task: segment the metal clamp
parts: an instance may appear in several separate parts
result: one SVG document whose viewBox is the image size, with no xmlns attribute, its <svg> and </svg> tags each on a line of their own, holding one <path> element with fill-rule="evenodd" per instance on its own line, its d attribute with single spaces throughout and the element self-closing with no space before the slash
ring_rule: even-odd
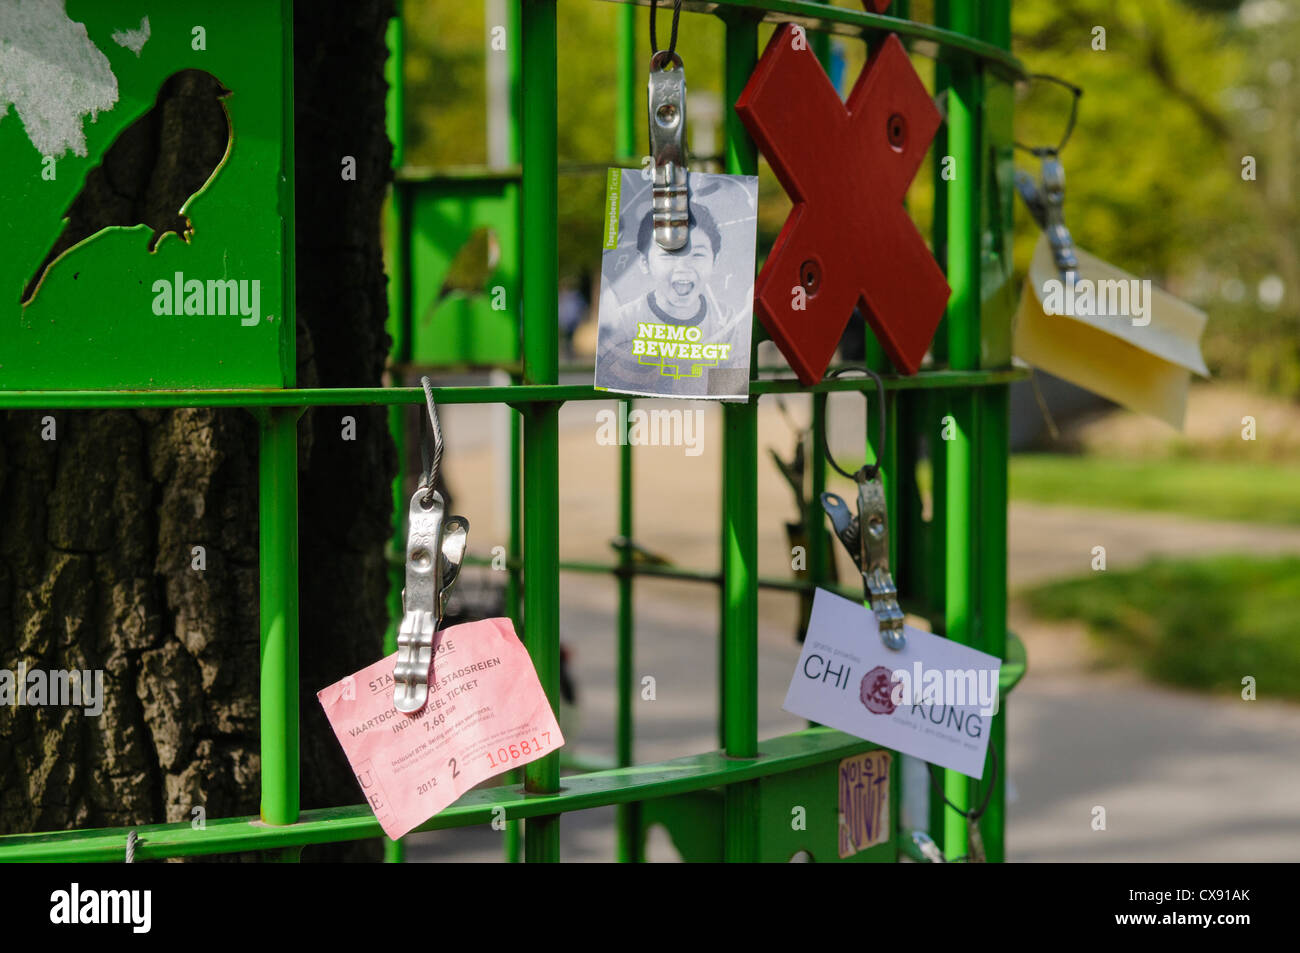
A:
<svg viewBox="0 0 1300 953">
<path fill-rule="evenodd" d="M 878 455 L 876 463 L 864 465 L 851 475 L 834 460 L 824 431 L 823 450 L 831 466 L 840 474 L 853 480 L 858 486 L 858 515 L 853 517 L 842 497 L 825 491 L 819 497 L 837 535 L 853 559 L 863 579 L 865 594 L 877 619 L 882 640 L 889 649 L 900 650 L 905 646 L 904 619 L 889 566 L 889 544 L 886 500 Z M 887 446 L 884 384 L 879 374 L 865 367 L 862 371 L 876 383 L 878 423 L 877 447 Z M 839 368 L 827 376 L 834 377 L 852 368 Z"/>
<path fill-rule="evenodd" d="M 911 835 L 912 842 L 923 856 L 926 862 L 935 863 L 947 863 L 947 860 L 932 838 L 926 832 L 919 830 L 914 830 Z"/>
<path fill-rule="evenodd" d="M 1065 186 L 1065 176 L 1062 163 L 1054 152 L 1041 154 L 1040 180 L 1036 182 L 1030 174 L 1017 169 L 1015 175 L 1016 187 L 1035 221 L 1046 234 L 1053 253 L 1055 263 L 1064 280 L 1069 281 L 1069 274 L 1077 271 L 1079 265 L 1071 234 L 1065 223 L 1063 210 Z"/>
<path fill-rule="evenodd" d="M 435 636 L 443 620 L 447 599 L 457 579 L 467 545 L 468 521 L 462 517 L 445 515 L 443 496 L 435 490 L 430 494 L 421 486 L 411 498 L 406 556 L 406 583 L 403 593 L 404 616 L 398 632 L 398 655 L 394 667 L 394 702 L 397 710 L 408 714 L 420 711 L 427 703 L 429 675 Z"/>
<path fill-rule="evenodd" d="M 884 488 L 878 472 L 868 478 L 865 466 L 854 475 L 858 486 L 858 516 L 851 515 L 844 500 L 834 493 L 822 492 L 820 499 L 837 535 L 853 559 L 861 574 L 865 592 L 878 622 L 882 640 L 889 649 L 900 650 L 905 646 L 904 619 L 890 571 L 887 514 Z"/>
<path fill-rule="evenodd" d="M 682 60 L 673 50 L 655 52 L 650 63 L 649 92 L 649 140 L 653 161 L 652 206 L 655 242 L 664 250 L 673 251 L 683 248 L 689 240 L 689 207 L 685 136 L 686 85 Z"/>
</svg>

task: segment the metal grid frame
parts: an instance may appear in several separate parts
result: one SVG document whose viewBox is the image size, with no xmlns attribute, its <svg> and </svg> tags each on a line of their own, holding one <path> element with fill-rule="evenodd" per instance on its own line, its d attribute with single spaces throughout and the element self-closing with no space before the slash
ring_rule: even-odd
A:
<svg viewBox="0 0 1300 953">
<path fill-rule="evenodd" d="M 762 395 L 812 393 L 814 445 L 821 445 L 828 392 L 861 390 L 871 382 L 840 378 L 803 388 L 795 379 L 754 379 L 749 402 L 725 405 L 721 572 L 638 566 L 624 550 L 616 564 L 560 563 L 558 548 L 558 411 L 563 402 L 610 398 L 592 387 L 558 384 L 556 220 L 556 0 L 512 0 L 521 35 L 522 285 L 522 367 L 514 386 L 436 388 L 440 403 L 505 403 L 517 412 L 511 552 L 512 596 L 523 602 L 523 640 L 553 706 L 559 697 L 559 571 L 613 573 L 618 584 L 618 769 L 561 776 L 558 752 L 524 766 L 522 784 L 473 791 L 417 829 L 422 831 L 488 823 L 503 809 L 508 822 L 526 819 L 521 850 L 527 861 L 558 861 L 563 812 L 619 804 L 619 860 L 640 860 L 637 810 L 645 800 L 717 788 L 725 791 L 723 855 L 730 862 L 756 859 L 758 785 L 765 778 L 836 760 L 877 746 L 827 728 L 812 728 L 759 743 L 757 732 L 757 592 L 761 585 L 793 590 L 826 584 L 825 553 L 810 546 L 808 584 L 757 577 L 757 402 Z M 908 540 L 901 573 L 906 608 L 929 616 L 937 631 L 1005 659 L 1001 689 L 1004 695 L 1024 671 L 1023 652 L 1006 631 L 1006 504 L 1008 384 L 1019 376 L 1006 353 L 991 353 L 984 338 L 1010 322 L 1010 309 L 990 306 L 981 292 L 986 232 L 999 242 L 1010 232 L 1010 203 L 987 207 L 978 170 L 936 188 L 935 243 L 954 294 L 934 345 L 937 367 L 906 378 L 886 375 L 889 445 L 872 449 L 883 462 L 894 542 Z M 304 845 L 382 836 L 368 805 L 305 811 L 299 806 L 297 547 L 297 421 L 306 407 L 421 404 L 420 387 L 190 391 L 33 391 L 0 393 L 4 408 L 245 407 L 259 422 L 261 817 L 209 819 L 202 830 L 182 823 L 0 836 L 0 860 L 121 861 L 130 829 L 139 835 L 136 858 L 149 859 L 255 850 L 292 861 Z M 889 17 L 797 0 L 685 0 L 684 11 L 716 14 L 725 22 L 725 99 L 733 104 L 758 60 L 758 23 L 790 20 L 814 30 L 874 39 L 892 31 L 937 56 L 939 87 L 947 92 L 947 123 L 934 145 L 964 169 L 985 170 L 985 158 L 1010 145 L 1009 114 L 1000 134 L 984 121 L 986 82 L 1021 78 L 1025 71 L 1010 54 L 1010 0 L 936 0 L 937 26 L 907 21 L 907 0 L 896 0 Z M 633 579 L 640 573 L 714 583 L 720 588 L 719 751 L 633 768 Z M 923 522 L 913 504 L 918 432 L 947 414 L 953 416 L 955 438 L 932 444 L 934 516 Z M 635 80 L 632 52 L 635 7 L 628 5 L 620 18 L 620 155 L 632 154 Z M 930 832 L 950 858 L 966 855 L 966 820 L 932 797 Z M 1003 859 L 1005 753 L 981 830 L 989 861 Z M 732 110 L 726 121 L 726 172 L 755 174 L 759 156 Z M 621 447 L 619 533 L 632 536 L 631 447 Z M 957 773 L 939 771 L 945 798 L 961 809 L 970 805 L 973 782 Z M 825 487 L 825 462 L 818 453 L 813 462 L 809 526 L 823 526 L 817 495 Z M 993 724 L 992 743 L 1005 752 L 1005 703 Z M 894 856 L 917 853 L 895 825 Z M 869 364 L 884 370 L 884 359 L 869 339 Z M 511 823 L 506 843 L 518 848 L 518 825 Z"/>
</svg>

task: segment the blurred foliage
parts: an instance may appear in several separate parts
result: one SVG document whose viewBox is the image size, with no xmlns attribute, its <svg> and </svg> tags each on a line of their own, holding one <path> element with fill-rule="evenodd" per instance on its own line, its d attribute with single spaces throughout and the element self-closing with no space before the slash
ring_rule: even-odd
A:
<svg viewBox="0 0 1300 953">
<path fill-rule="evenodd" d="M 1150 279 L 1209 312 L 1204 346 L 1208 364 L 1216 375 L 1248 379 L 1258 387 L 1300 398 L 1300 249 L 1295 198 L 1300 176 L 1294 157 L 1300 122 L 1296 92 L 1300 71 L 1300 7 L 1281 0 L 1149 0 L 1137 4 L 1108 0 L 1023 0 L 1014 4 L 1013 49 L 1031 71 L 1060 75 L 1085 88 L 1075 133 L 1062 155 L 1067 174 L 1066 219 L 1078 244 L 1127 270 Z M 1056 141 L 1068 105 L 1068 93 L 1039 82 L 1018 106 L 1017 137 L 1031 143 Z M 1028 229 L 1018 236 L 1017 261 L 1023 268 L 1036 236 Z M 1105 27 L 1105 51 L 1093 50 L 1094 27 Z M 1254 157 L 1256 180 L 1243 179 L 1243 158 Z"/>
<path fill-rule="evenodd" d="M 1188 514 L 1199 518 L 1256 522 L 1273 525 L 1300 525 L 1300 486 L 1294 465 L 1196 460 L 1139 460 L 1111 457 L 1037 454 L 1012 455 L 1009 468 L 1009 498 L 1056 504 L 1067 499 L 1071 505 Z"/>
<path fill-rule="evenodd" d="M 1259 697 L 1300 699 L 1300 641 L 1294 638 L 1295 607 L 1300 604 L 1300 558 L 1292 556 L 1264 558 L 1230 555 L 1200 560 L 1157 560 L 1137 569 L 1096 572 L 1085 577 L 1037 586 L 1023 594 L 1031 611 L 1045 619 L 1083 619 L 1111 662 L 1134 665 L 1152 679 L 1185 688 L 1241 695 L 1243 675 L 1256 676 Z"/>
<path fill-rule="evenodd" d="M 1300 250 L 1295 197 L 1300 180 L 1294 149 L 1300 129 L 1300 5 L 1284 0 L 1018 0 L 1013 3 L 1013 50 L 1031 71 L 1058 75 L 1084 88 L 1076 131 L 1062 155 L 1067 174 L 1066 217 L 1080 246 L 1207 309 L 1206 356 L 1216 374 L 1245 378 L 1268 389 L 1300 398 Z M 557 7 L 560 162 L 558 252 L 562 275 L 598 269 L 604 165 L 614 162 L 617 97 L 617 24 L 621 5 L 590 0 L 560 0 Z M 406 0 L 407 162 L 427 166 L 482 164 L 487 158 L 485 58 L 492 55 L 484 4 Z M 692 105 L 710 97 L 721 109 L 723 27 L 719 18 L 686 13 L 682 18 L 678 49 L 684 59 Z M 1019 142 L 1041 144 L 1058 142 L 1068 113 L 1069 94 L 1052 83 L 1025 84 L 1017 105 L 1016 131 Z M 764 162 L 760 172 L 760 254 L 771 244 L 790 204 Z M 645 152 L 644 76 L 649 57 L 648 8 L 637 7 L 637 153 Z M 908 195 L 909 210 L 924 233 L 931 229 L 933 155 Z M 865 43 L 837 36 L 830 40 L 844 60 L 843 87 L 851 85 L 865 59 Z M 1016 262 L 1023 274 L 1037 232 L 1021 207 L 1017 208 Z M 687 109 L 696 153 L 700 140 L 706 109 Z M 911 16 L 932 21 L 932 0 L 914 0 Z M 933 86 L 934 64 L 918 55 L 913 59 L 927 85 Z M 1256 181 L 1242 179 L 1245 156 L 1255 157 Z M 1017 152 L 1017 165 L 1036 172 L 1036 159 Z M 1105 28 L 1105 50 L 1093 49 L 1096 27 Z M 670 14 L 661 10 L 660 33 L 667 35 Z M 861 9 L 858 0 L 834 0 L 836 5 Z M 720 118 L 712 152 L 721 152 Z M 773 28 L 762 26 L 760 47 Z"/>
</svg>

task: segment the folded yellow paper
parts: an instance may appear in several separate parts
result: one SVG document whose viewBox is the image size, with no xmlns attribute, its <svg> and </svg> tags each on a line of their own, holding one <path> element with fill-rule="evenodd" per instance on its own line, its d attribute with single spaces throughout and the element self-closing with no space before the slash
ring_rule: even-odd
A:
<svg viewBox="0 0 1300 953">
<path fill-rule="evenodd" d="M 1128 408 L 1164 420 L 1176 428 L 1182 428 L 1191 371 L 1208 378 L 1199 343 L 1207 319 L 1204 312 L 1076 247 L 1079 265 L 1068 283 L 1057 270 L 1045 234 L 1036 246 L 1014 325 L 1013 350 L 1015 356 L 1034 366 L 1108 398 Z"/>
</svg>

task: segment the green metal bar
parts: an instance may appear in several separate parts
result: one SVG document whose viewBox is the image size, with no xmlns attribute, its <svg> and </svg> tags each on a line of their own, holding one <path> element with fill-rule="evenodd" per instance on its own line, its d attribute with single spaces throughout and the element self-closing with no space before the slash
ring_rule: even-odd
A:
<svg viewBox="0 0 1300 953">
<path fill-rule="evenodd" d="M 409 243 L 407 229 L 409 221 L 404 194 L 396 186 L 390 189 L 385 217 L 386 259 L 389 281 L 387 329 L 392 341 L 390 363 L 399 364 L 409 359 L 409 336 L 406 321 L 409 315 Z M 386 103 L 386 124 L 393 151 L 392 165 L 399 168 L 404 160 L 404 29 L 401 0 L 396 0 L 394 17 L 390 20 L 386 36 L 388 52 L 385 71 L 388 88 Z M 388 425 L 399 466 L 392 484 L 393 510 L 393 553 L 404 552 L 404 519 L 406 511 L 404 496 L 404 465 L 406 460 L 405 415 L 401 407 L 394 405 L 388 409 Z M 385 656 L 397 650 L 396 637 L 403 611 L 401 594 L 404 580 L 403 566 L 395 562 L 390 566 L 388 602 L 389 622 L 384 638 Z M 399 863 L 405 858 L 403 842 L 383 838 L 384 862 Z"/>
<path fill-rule="evenodd" d="M 727 498 L 724 514 L 723 589 L 727 612 L 724 679 L 727 693 L 725 748 L 733 757 L 753 757 L 757 750 L 757 467 L 757 417 L 754 403 L 725 403 L 724 470 L 727 487 Z"/>
<path fill-rule="evenodd" d="M 978 458 L 980 515 L 978 548 L 979 556 L 979 648 L 999 658 L 1007 659 L 1007 464 L 1009 444 L 1009 390 L 1001 386 L 980 396 L 979 403 L 981 415 L 979 423 L 980 451 Z M 993 793 L 981 822 L 981 832 L 989 862 L 1004 861 L 1005 805 L 1005 785 L 1007 770 L 1005 699 L 993 722 L 989 740 L 999 757 Z M 982 790 L 990 783 L 987 767 Z"/>
<path fill-rule="evenodd" d="M 953 64 L 947 111 L 948 153 L 954 158 L 955 174 L 947 183 L 947 279 L 952 290 L 946 321 L 949 364 L 954 369 L 976 369 L 979 361 L 979 294 L 978 283 L 981 227 L 979 197 L 979 77 L 969 64 Z M 976 493 L 977 399 L 974 391 L 955 391 L 949 394 L 948 409 L 954 420 L 953 439 L 946 440 L 945 591 L 946 637 L 967 644 L 974 643 L 977 585 L 973 543 L 976 526 Z M 955 810 L 944 811 L 943 848 L 949 858 L 965 856 L 968 849 L 967 821 Z M 978 23 L 978 3 L 974 1 L 946 4 L 947 27 L 964 34 L 974 34 Z M 965 775 L 944 771 L 943 790 L 948 801 L 959 810 L 967 810 L 970 804 L 970 781 Z"/>
<path fill-rule="evenodd" d="M 556 383 L 558 361 L 557 300 L 558 293 L 556 139 L 557 105 L 556 0 L 522 0 L 522 55 L 523 59 L 522 116 L 523 349 L 525 386 Z M 524 641 L 553 710 L 558 708 L 559 669 L 558 612 L 558 402 L 529 405 L 523 421 L 524 504 Z M 528 862 L 559 861 L 559 815 L 532 817 L 525 827 L 525 857 Z M 559 788 L 559 760 L 557 752 L 524 766 L 525 788 L 530 794 L 551 794 Z"/>
<path fill-rule="evenodd" d="M 510 413 L 510 444 L 509 523 L 506 604 L 516 632 L 523 632 L 522 597 L 522 495 L 523 481 L 522 458 L 522 422 L 520 413 L 512 409 Z M 507 863 L 521 862 L 523 847 L 522 822 L 511 820 L 506 822 L 504 847 Z M 517 769 L 509 773 L 510 784 L 522 783 L 522 771 Z"/>
<path fill-rule="evenodd" d="M 616 725 L 618 766 L 625 767 L 634 764 L 634 730 L 633 707 L 635 680 L 634 560 L 630 547 L 624 545 L 618 553 L 617 597 L 618 601 L 617 614 L 618 639 L 617 646 L 617 704 Z M 626 541 L 631 541 L 634 532 L 633 479 L 633 457 L 630 442 L 620 445 L 619 474 L 619 535 Z M 643 858 L 643 846 L 640 834 L 640 812 L 638 804 L 630 803 L 619 807 L 617 820 L 618 836 L 618 861 L 623 862 L 640 862 Z M 629 401 L 620 401 L 619 412 L 627 420 L 633 403 Z"/>
<path fill-rule="evenodd" d="M 758 757 L 757 728 L 758 703 L 757 680 L 757 511 L 758 399 L 755 394 L 744 403 L 723 404 L 725 430 L 723 448 L 724 500 L 723 560 L 725 612 L 723 629 L 724 749 L 728 757 L 746 759 Z M 730 784 L 725 791 L 724 859 L 729 862 L 748 862 L 758 858 L 758 784 Z M 756 65 L 758 52 L 758 25 L 754 19 L 728 18 L 725 31 L 725 104 L 735 103 Z M 757 174 L 758 152 L 733 109 L 726 109 L 726 170 L 732 174 Z"/>
<path fill-rule="evenodd" d="M 809 45 L 825 71 L 829 74 L 831 65 L 831 37 L 828 33 L 821 31 L 815 31 L 808 37 Z M 829 3 L 831 0 L 816 0 L 814 2 Z"/>
<path fill-rule="evenodd" d="M 819 497 L 826 487 L 827 465 L 824 452 L 827 412 L 827 399 L 825 394 L 812 394 L 811 399 L 810 445 L 807 450 L 808 469 L 810 486 L 805 506 L 805 521 L 808 550 L 808 583 L 813 588 L 825 586 L 831 575 L 829 561 L 834 556 L 828 550 L 827 543 L 829 536 L 826 526 L 826 517 Z M 759 585 L 764 587 L 764 580 L 760 578 Z"/>
<path fill-rule="evenodd" d="M 259 429 L 260 716 L 262 820 L 271 825 L 292 825 L 299 816 L 299 727 L 298 550 L 297 421 L 302 411 L 286 408 L 258 415 Z"/>
<path fill-rule="evenodd" d="M 523 632 L 522 617 L 523 582 L 522 567 L 522 527 L 521 516 L 523 480 L 522 429 L 521 414 L 512 410 L 510 417 L 510 484 L 508 556 L 506 606 L 517 632 Z M 507 89 L 509 100 L 507 131 L 507 157 L 513 169 L 522 161 L 521 86 L 523 66 L 521 0 L 505 0 L 507 47 Z M 507 820 L 502 843 L 507 863 L 518 863 L 523 859 L 524 839 L 523 823 L 519 820 Z M 507 773 L 508 784 L 521 784 L 524 779 L 524 771 L 517 769 Z M 520 207 L 515 227 L 523 230 L 523 211 Z M 511 373 L 511 387 L 519 384 L 519 374 Z M 522 180 L 522 167 L 518 176 Z"/>
<path fill-rule="evenodd" d="M 981 441 L 978 458 L 980 515 L 979 538 L 979 610 L 980 648 L 1004 660 L 1004 669 L 1018 667 L 1024 671 L 1023 646 L 1016 639 L 1017 659 L 1009 649 L 1007 626 L 1007 525 L 1009 430 L 1009 387 L 1001 386 L 985 390 L 977 398 L 980 409 L 979 432 Z M 1000 755 L 997 778 L 983 780 L 994 785 L 987 810 L 979 823 L 989 862 L 1005 861 L 1005 787 L 1008 770 L 1008 753 L 1006 743 L 1007 711 L 1004 699 L 990 731 L 990 743 Z M 993 44 L 1009 50 L 1011 41 L 1011 0 L 983 0 L 980 36 Z M 997 208 L 990 215 L 990 227 L 998 238 L 1010 234 L 1014 223 Z M 983 148 L 1008 144 L 996 141 Z M 1010 314 L 996 319 L 1010 321 Z M 989 133 L 995 140 L 999 133 Z"/>
<path fill-rule="evenodd" d="M 636 155 L 638 116 L 643 122 L 645 113 L 638 110 L 638 76 L 644 84 L 644 74 L 638 70 L 638 58 L 636 54 L 636 9 L 628 4 L 619 10 L 617 65 L 618 87 L 615 145 L 616 156 L 625 159 Z M 640 93 L 645 96 L 645 90 L 642 84 Z"/>
<path fill-rule="evenodd" d="M 949 408 L 932 392 L 920 396 L 923 432 L 927 434 L 930 453 L 932 513 L 926 536 L 927 566 L 921 581 L 927 601 L 942 605 L 946 597 L 947 452 L 945 420 Z M 947 274 L 949 189 L 942 173 L 942 158 L 950 153 L 947 122 L 940 125 L 932 145 L 933 162 L 932 179 L 934 194 L 932 228 L 932 246 L 937 260 Z M 944 849 L 944 827 L 947 810 L 931 783 L 926 787 L 928 800 L 928 830 L 940 849 Z M 946 314 L 938 326 L 931 350 L 935 360 L 946 363 L 948 359 L 948 318 Z M 940 95 L 950 90 L 952 83 L 949 65 L 941 61 L 935 63 L 935 93 Z M 950 0 L 935 0 L 934 20 L 938 26 L 950 22 Z M 931 766 L 930 770 L 938 777 L 938 789 L 943 790 L 943 769 Z M 940 634 L 947 634 L 946 616 L 935 630 Z"/>
<path fill-rule="evenodd" d="M 725 19 L 737 15 L 770 23 L 792 22 L 801 24 L 811 31 L 825 31 L 860 39 L 891 32 L 899 34 L 916 52 L 956 64 L 976 66 L 981 63 L 1010 80 L 1022 79 L 1027 75 L 1024 66 L 1007 51 L 977 38 L 933 25 L 823 3 L 818 0 L 683 0 L 682 9 L 688 12 L 717 14 Z M 617 2 L 648 6 L 651 0 L 613 0 Z"/>
<path fill-rule="evenodd" d="M 490 823 L 500 807 L 508 820 L 527 819 L 530 828 L 549 815 L 699 791 L 726 785 L 732 787 L 872 750 L 872 744 L 831 729 L 817 727 L 764 741 L 764 754 L 752 759 L 737 760 L 717 751 L 657 763 L 564 777 L 564 791 L 547 795 L 528 793 L 514 786 L 475 789 L 416 829 L 429 832 Z M 122 861 L 127 832 L 135 829 L 140 839 L 136 852 L 139 860 L 260 850 L 379 837 L 383 833 L 369 805 L 360 805 L 303 811 L 296 823 L 278 828 L 255 817 L 209 819 L 203 829 L 194 829 L 188 821 L 162 825 L 0 836 L 0 862 Z"/>
<path fill-rule="evenodd" d="M 619 552 L 617 584 L 617 703 L 616 724 L 617 764 L 626 767 L 634 763 L 634 722 L 633 718 L 634 674 L 634 562 L 630 548 L 625 547 Z M 637 118 L 645 114 L 637 108 L 645 92 L 638 98 L 638 77 L 645 75 L 637 69 L 636 42 L 636 9 L 628 4 L 618 11 L 618 86 L 615 152 L 623 158 L 635 156 L 638 124 Z M 639 804 L 629 803 L 619 807 L 617 815 L 617 859 L 621 862 L 640 862 L 643 858 Z M 619 454 L 619 534 L 625 541 L 633 539 L 633 458 L 631 444 L 622 443 Z M 618 412 L 627 420 L 633 405 L 629 399 L 619 402 Z"/>
<path fill-rule="evenodd" d="M 506 22 L 508 42 L 507 46 L 509 113 L 507 144 L 508 159 L 512 166 L 522 162 L 521 88 L 523 72 L 522 13 L 520 0 L 505 0 Z"/>
<path fill-rule="evenodd" d="M 0 409 L 86 409 L 166 407 L 248 407 L 377 406 L 423 403 L 424 393 L 421 387 L 359 387 L 345 388 L 142 390 L 58 390 L 0 391 Z M 533 381 L 517 386 L 450 386 L 433 388 L 438 404 L 506 403 L 515 406 L 532 403 L 562 403 L 578 400 L 609 400 L 612 395 L 585 384 L 545 384 Z M 946 390 L 999 385 L 1026 378 L 1028 372 L 1014 367 L 988 370 L 937 370 L 909 377 L 884 377 L 886 390 Z M 752 380 L 750 386 L 751 395 L 821 393 L 875 389 L 873 382 L 859 378 L 833 378 L 805 388 L 794 378 Z"/>
<path fill-rule="evenodd" d="M 404 465 L 406 458 L 406 445 L 403 407 L 391 406 L 388 410 L 389 430 L 395 446 L 396 457 L 399 462 L 398 472 L 392 482 L 393 512 L 393 538 L 390 542 L 390 553 L 394 555 L 404 552 Z M 397 650 L 397 632 L 404 610 L 402 595 L 405 574 L 402 563 L 395 558 L 389 566 L 388 610 L 389 622 L 384 634 L 384 655 L 388 656 Z M 405 853 L 403 841 L 383 838 L 384 859 L 386 863 L 403 863 Z"/>
</svg>

